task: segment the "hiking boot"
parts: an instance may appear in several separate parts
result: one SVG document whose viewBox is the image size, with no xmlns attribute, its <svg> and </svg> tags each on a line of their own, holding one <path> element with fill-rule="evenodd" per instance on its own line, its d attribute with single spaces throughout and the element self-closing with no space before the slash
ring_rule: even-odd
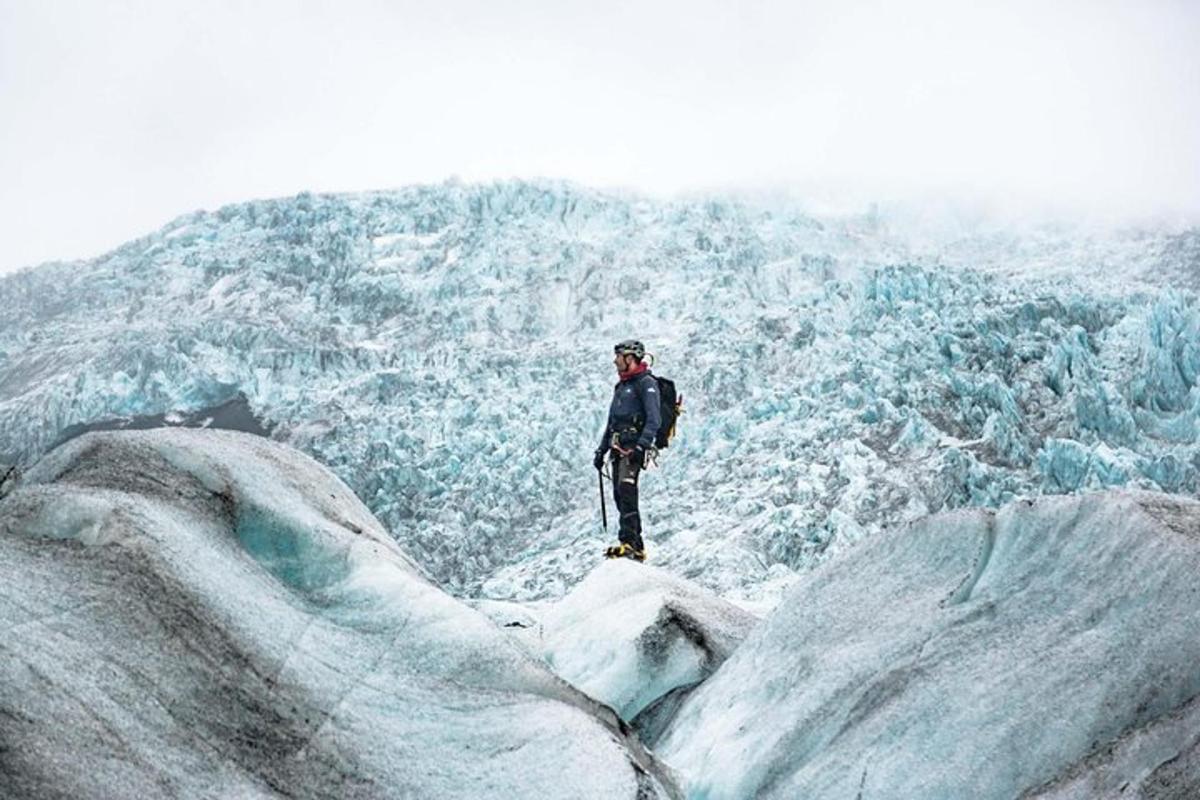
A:
<svg viewBox="0 0 1200 800">
<path fill-rule="evenodd" d="M 640 562 L 644 562 L 646 557 L 645 549 L 637 549 L 630 545 L 623 543 L 617 545 L 608 547 L 605 552 L 605 558 L 628 558 Z"/>
</svg>

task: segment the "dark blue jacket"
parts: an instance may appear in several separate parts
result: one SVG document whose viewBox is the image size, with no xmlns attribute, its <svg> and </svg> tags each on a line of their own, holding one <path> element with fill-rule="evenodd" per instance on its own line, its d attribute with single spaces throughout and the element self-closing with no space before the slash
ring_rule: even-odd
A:
<svg viewBox="0 0 1200 800">
<path fill-rule="evenodd" d="M 607 424 L 599 449 L 606 450 L 610 448 L 613 432 L 618 433 L 621 447 L 628 450 L 636 445 L 648 450 L 653 446 L 661 421 L 661 404 L 658 383 L 648 370 L 617 382 L 615 387 Z"/>
</svg>

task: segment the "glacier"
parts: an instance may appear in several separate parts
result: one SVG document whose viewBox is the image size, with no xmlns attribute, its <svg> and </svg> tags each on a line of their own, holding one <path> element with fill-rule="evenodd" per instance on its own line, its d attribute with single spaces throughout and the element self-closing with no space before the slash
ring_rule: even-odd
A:
<svg viewBox="0 0 1200 800">
<path fill-rule="evenodd" d="M 0 493 L 0 795 L 95 797 L 688 797 L 697 800 L 756 797 L 1186 798 L 1200 786 L 1200 689 L 1195 577 L 1200 566 L 1200 502 L 1180 495 L 1124 490 L 1018 500 L 993 509 L 947 510 L 869 537 L 808 569 L 764 620 L 666 570 L 622 560 L 601 564 L 561 599 L 522 602 L 454 598 L 440 589 L 341 480 L 309 457 L 264 437 L 227 430 L 160 429 L 88 432 L 54 449 Z"/>
<path fill-rule="evenodd" d="M 1109 228 L 1043 223 L 1008 224 L 968 215 L 925 216 L 887 207 L 840 215 L 810 212 L 801 203 L 722 196 L 662 200 L 552 182 L 450 183 L 352 195 L 311 195 L 241 203 L 177 218 L 162 229 L 89 261 L 46 265 L 0 279 L 0 461 L 28 466 L 68 432 L 113 420 L 186 416 L 241 398 L 271 435 L 333 468 L 437 582 L 459 595 L 525 601 L 560 597 L 587 575 L 605 544 L 590 459 L 608 397 L 610 343 L 632 334 L 642 338 L 685 397 L 679 437 L 642 485 L 651 562 L 762 615 L 808 569 L 872 536 L 942 509 L 999 506 L 1020 497 L 1133 488 L 1195 495 L 1200 452 L 1197 436 L 1200 232 L 1186 226 Z"/>
<path fill-rule="evenodd" d="M 1124 490 L 1012 502 L 999 510 L 967 509 L 945 512 L 875 537 L 808 572 L 719 669 L 683 702 L 656 751 L 685 777 L 690 798 L 898 797 L 909 798 L 1186 798 L 1200 790 L 1200 623 L 1195 604 L 1200 555 L 1200 503 L 1190 498 Z"/>
<path fill-rule="evenodd" d="M 437 588 L 339 478 L 294 449 L 247 433 L 163 428 L 151 431 L 94 432 L 75 438 L 38 462 L 0 499 L 0 785 L 0 797 L 272 798 L 285 797 L 436 797 L 681 798 L 670 773 L 611 710 L 563 682 L 479 613 Z"/>
</svg>

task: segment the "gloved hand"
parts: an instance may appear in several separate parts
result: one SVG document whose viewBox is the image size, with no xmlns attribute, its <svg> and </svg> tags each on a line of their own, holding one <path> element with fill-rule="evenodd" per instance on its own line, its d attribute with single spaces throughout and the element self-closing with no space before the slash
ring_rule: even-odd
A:
<svg viewBox="0 0 1200 800">
<path fill-rule="evenodd" d="M 607 451 L 602 448 L 595 451 L 594 456 L 593 463 L 596 470 L 602 470 Z"/>
</svg>

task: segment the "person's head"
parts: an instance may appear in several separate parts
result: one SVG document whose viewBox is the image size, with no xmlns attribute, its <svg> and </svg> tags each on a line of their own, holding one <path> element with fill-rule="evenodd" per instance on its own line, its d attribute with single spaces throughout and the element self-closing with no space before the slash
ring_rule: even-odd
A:
<svg viewBox="0 0 1200 800">
<path fill-rule="evenodd" d="M 614 346 L 614 356 L 613 363 L 619 373 L 627 372 L 641 362 L 645 354 L 645 348 L 641 342 L 633 339 L 628 339 L 620 342 Z"/>
</svg>

